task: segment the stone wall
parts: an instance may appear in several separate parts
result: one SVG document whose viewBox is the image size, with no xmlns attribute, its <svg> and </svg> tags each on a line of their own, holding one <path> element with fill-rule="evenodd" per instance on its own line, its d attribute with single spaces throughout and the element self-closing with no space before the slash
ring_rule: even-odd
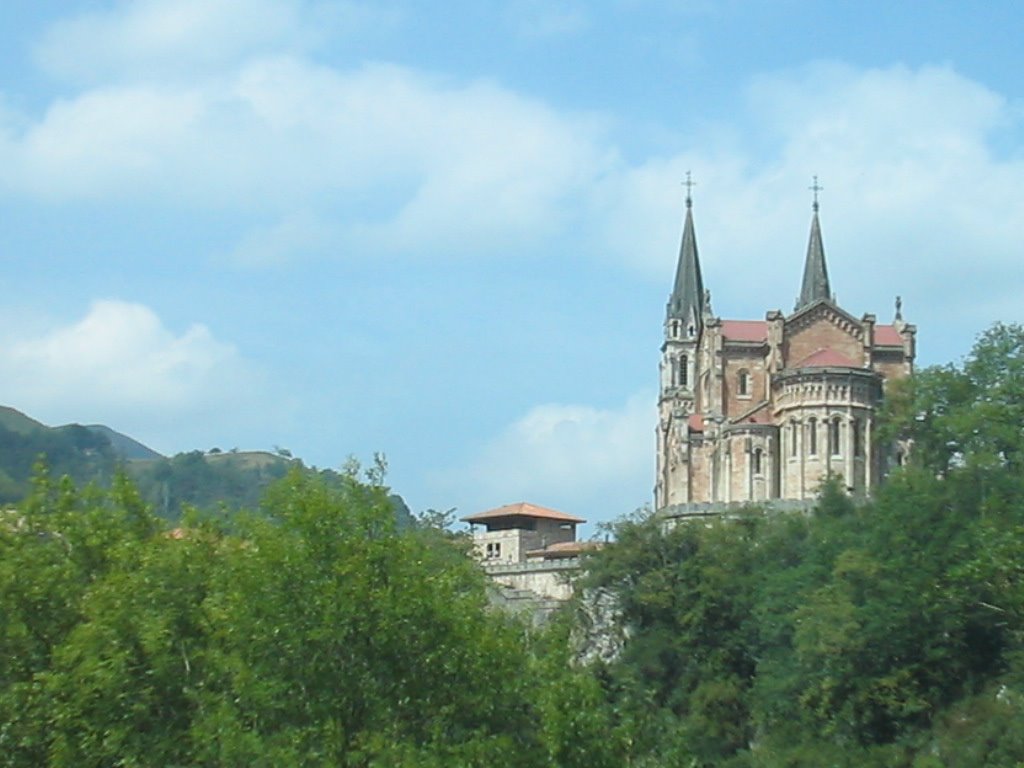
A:
<svg viewBox="0 0 1024 768">
<path fill-rule="evenodd" d="M 572 578 L 578 573 L 580 566 L 579 559 L 573 557 L 515 563 L 483 563 L 485 571 L 495 583 L 517 590 L 525 590 L 536 594 L 539 598 L 563 601 L 570 599 L 573 593 Z"/>
</svg>

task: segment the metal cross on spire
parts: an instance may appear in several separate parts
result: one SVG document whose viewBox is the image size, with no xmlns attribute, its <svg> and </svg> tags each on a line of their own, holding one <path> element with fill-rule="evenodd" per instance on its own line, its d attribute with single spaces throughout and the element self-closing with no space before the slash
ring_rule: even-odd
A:
<svg viewBox="0 0 1024 768">
<path fill-rule="evenodd" d="M 691 195 L 692 189 L 696 185 L 696 182 L 692 182 L 691 173 L 688 169 L 686 173 L 686 180 L 682 184 L 687 188 L 686 203 L 687 208 L 692 207 L 692 199 Z"/>
<path fill-rule="evenodd" d="M 818 178 L 816 174 L 813 177 L 813 184 L 809 189 L 813 191 L 813 203 L 812 207 L 814 212 L 817 213 L 819 209 L 818 196 L 818 192 L 824 189 L 818 182 Z"/>
</svg>

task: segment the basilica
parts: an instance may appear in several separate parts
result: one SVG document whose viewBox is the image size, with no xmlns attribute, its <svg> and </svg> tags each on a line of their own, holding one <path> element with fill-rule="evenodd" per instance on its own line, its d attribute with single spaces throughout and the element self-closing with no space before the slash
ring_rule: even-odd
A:
<svg viewBox="0 0 1024 768">
<path fill-rule="evenodd" d="M 838 305 L 830 285 L 819 219 L 818 186 L 815 179 L 810 233 L 799 296 L 791 313 L 769 310 L 762 319 L 725 319 L 715 316 L 702 277 L 688 183 L 684 226 L 674 286 L 668 302 L 661 351 L 655 506 L 664 515 L 686 515 L 688 510 L 707 509 L 729 503 L 812 499 L 826 476 L 837 476 L 851 494 L 866 494 L 901 457 L 896 446 L 879 445 L 872 437 L 886 382 L 912 374 L 915 351 L 915 327 L 903 321 L 899 298 L 892 324 L 880 324 L 872 313 L 857 317 Z"/>
</svg>

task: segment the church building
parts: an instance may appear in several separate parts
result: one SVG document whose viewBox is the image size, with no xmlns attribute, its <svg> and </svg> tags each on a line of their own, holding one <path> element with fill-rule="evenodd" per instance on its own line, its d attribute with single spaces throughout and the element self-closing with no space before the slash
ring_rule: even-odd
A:
<svg viewBox="0 0 1024 768">
<path fill-rule="evenodd" d="M 826 476 L 837 476 L 852 494 L 868 494 L 893 463 L 903 460 L 894 447 L 876 445 L 872 435 L 886 382 L 912 374 L 915 352 L 915 327 L 903 321 L 898 297 L 893 324 L 879 324 L 872 313 L 859 318 L 837 305 L 829 280 L 818 212 L 816 178 L 810 232 L 799 298 L 791 314 L 768 310 L 763 320 L 725 319 L 715 316 L 702 278 L 688 181 L 684 225 L 674 287 L 667 305 L 660 368 L 659 421 L 657 432 L 656 510 L 671 515 L 722 503 L 812 499 Z"/>
</svg>

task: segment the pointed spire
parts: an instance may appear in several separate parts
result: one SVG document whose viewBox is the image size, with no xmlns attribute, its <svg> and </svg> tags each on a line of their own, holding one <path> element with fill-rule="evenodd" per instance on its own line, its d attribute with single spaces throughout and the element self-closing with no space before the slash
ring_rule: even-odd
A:
<svg viewBox="0 0 1024 768">
<path fill-rule="evenodd" d="M 667 309 L 667 318 L 682 321 L 681 335 L 685 337 L 694 337 L 700 333 L 705 303 L 705 292 L 701 272 L 692 213 L 692 202 L 691 191 L 694 184 L 689 171 L 684 184 L 687 188 L 685 220 L 673 292 L 670 297 Z"/>
<path fill-rule="evenodd" d="M 821 299 L 831 300 L 832 296 L 823 246 L 818 213 L 818 192 L 823 189 L 818 183 L 816 175 L 813 184 L 810 188 L 814 193 L 812 222 L 800 296 L 794 309 L 798 310 Z"/>
</svg>

